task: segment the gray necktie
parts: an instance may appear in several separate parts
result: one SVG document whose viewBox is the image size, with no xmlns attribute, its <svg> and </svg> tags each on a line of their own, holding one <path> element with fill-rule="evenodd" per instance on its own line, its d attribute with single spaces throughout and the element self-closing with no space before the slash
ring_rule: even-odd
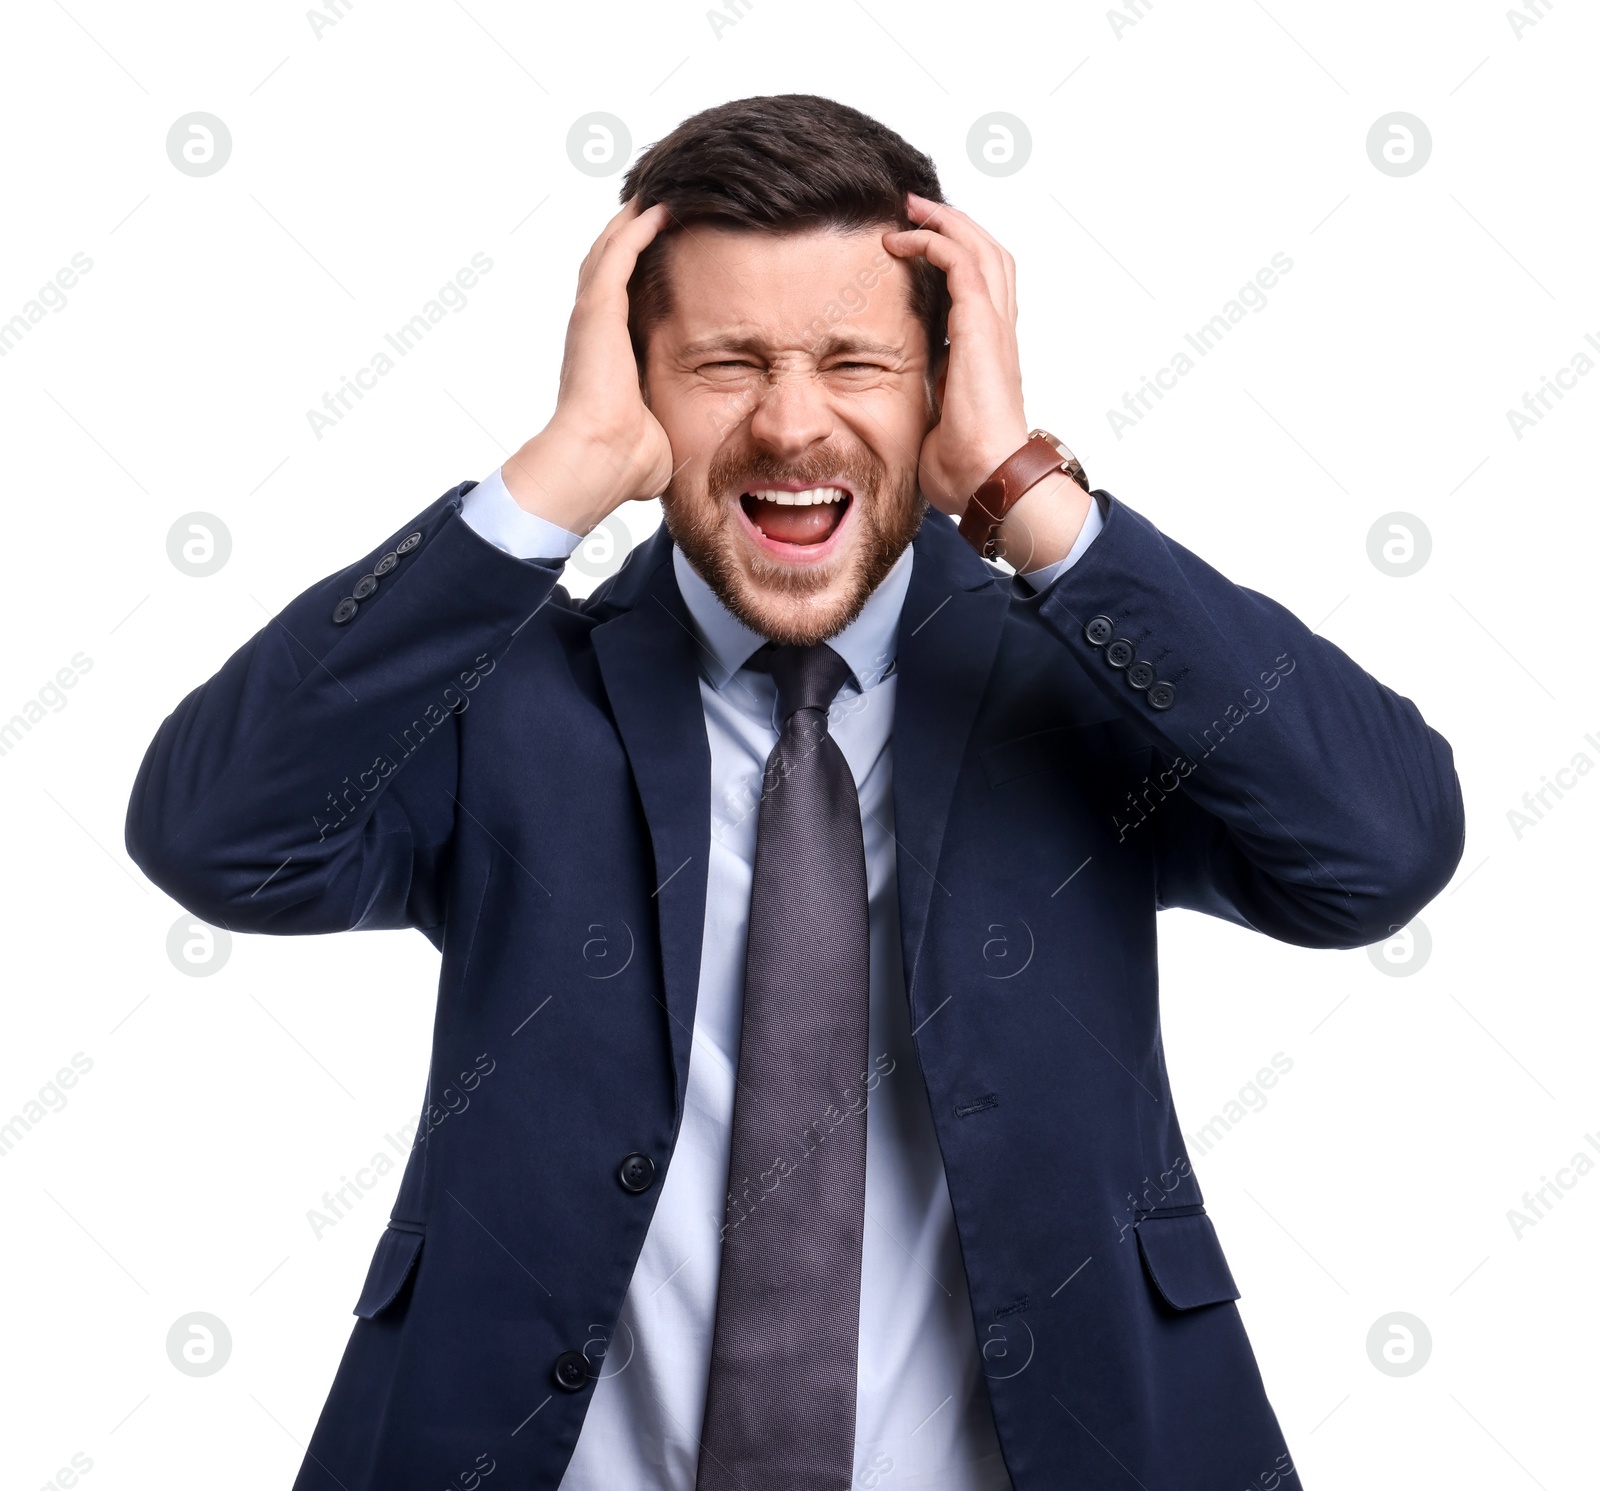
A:
<svg viewBox="0 0 1600 1491">
<path fill-rule="evenodd" d="M 767 645 L 749 664 L 770 671 L 778 686 L 780 737 L 768 758 L 759 809 L 726 1216 L 697 1491 L 846 1491 L 852 1481 L 857 1381 L 858 1319 L 865 1183 L 869 983 L 867 879 L 858 801 L 850 766 L 828 732 L 827 709 L 851 668 L 826 644 L 803 648 Z"/>
</svg>

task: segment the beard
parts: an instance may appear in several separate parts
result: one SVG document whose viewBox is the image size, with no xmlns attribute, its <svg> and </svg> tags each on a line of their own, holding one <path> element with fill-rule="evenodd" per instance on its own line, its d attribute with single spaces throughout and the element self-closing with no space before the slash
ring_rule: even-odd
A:
<svg viewBox="0 0 1600 1491">
<path fill-rule="evenodd" d="M 799 463 L 785 463 L 767 454 L 718 450 L 709 463 L 704 486 L 675 474 L 663 495 L 663 520 L 670 536 L 730 612 L 750 629 L 782 645 L 810 646 L 834 636 L 858 617 L 867 600 L 914 538 L 928 506 L 919 489 L 915 465 L 893 474 L 872 450 L 860 447 L 836 452 L 822 451 Z M 842 479 L 853 484 L 856 494 L 851 500 L 856 530 L 850 550 L 824 565 L 789 565 L 756 551 L 739 530 L 732 507 L 747 490 L 775 480 L 819 484 Z"/>
</svg>

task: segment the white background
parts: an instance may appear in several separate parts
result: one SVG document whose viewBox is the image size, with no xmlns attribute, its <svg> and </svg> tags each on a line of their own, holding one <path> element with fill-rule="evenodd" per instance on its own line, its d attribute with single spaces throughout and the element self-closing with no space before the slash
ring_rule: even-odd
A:
<svg viewBox="0 0 1600 1491">
<path fill-rule="evenodd" d="M 1029 416 L 1073 445 L 1092 477 L 1240 583 L 1270 593 L 1418 705 L 1454 747 L 1470 815 L 1456 881 L 1424 913 L 1432 955 L 1382 972 L 1367 952 L 1307 952 L 1179 912 L 1162 919 L 1166 1040 L 1180 1114 L 1192 1134 L 1281 1052 L 1293 1069 L 1196 1163 L 1288 1443 L 1311 1488 L 1591 1484 L 1598 1175 L 1584 1176 L 1519 1237 L 1506 1214 L 1599 1135 L 1591 863 L 1600 774 L 1586 775 L 1518 836 L 1506 814 L 1579 752 L 1600 764 L 1592 644 L 1597 376 L 1586 377 L 1519 439 L 1506 414 L 1600 333 L 1595 281 L 1595 12 L 1563 0 L 1519 32 L 1500 3 L 1142 2 L 1120 32 L 1100 7 L 757 0 L 718 32 L 702 0 L 531 8 L 496 0 L 351 6 L 319 33 L 297 5 L 15 0 L 4 13 L 2 320 L 81 252 L 94 268 L 0 359 L 6 542 L 0 721 L 21 710 L 79 653 L 92 664 L 1 758 L 7 1038 L 0 1045 L 0 1123 L 81 1052 L 93 1068 L 0 1157 L 5 1226 L 0 1473 L 17 1488 L 42 1486 L 77 1453 L 91 1487 L 289 1486 L 331 1380 L 399 1170 L 318 1239 L 306 1215 L 417 1112 L 425 1074 L 437 955 L 415 934 L 237 940 L 214 977 L 180 973 L 165 948 L 181 909 L 144 881 L 122 852 L 122 817 L 141 754 L 163 716 L 296 593 L 357 557 L 456 482 L 483 475 L 548 417 L 576 264 L 615 204 L 618 178 L 582 175 L 566 154 L 569 126 L 594 110 L 624 119 L 636 151 L 700 108 L 749 93 L 822 92 L 872 112 L 936 158 L 947 193 L 1017 255 Z M 494 262 L 466 303 L 320 440 L 306 415 L 480 250 Z M 1279 251 L 1294 267 L 1225 342 L 1120 439 L 1106 416 Z M 225 1321 L 233 1353 L 214 1376 L 184 1376 L 167 1360 L 167 1330 L 195 1310 Z M 233 152 L 220 172 L 193 178 L 168 161 L 167 130 L 192 110 L 225 120 Z M 1385 175 L 1367 156 L 1368 128 L 1397 109 L 1426 121 L 1433 153 L 1414 175 Z M 1433 538 L 1427 565 L 1396 579 L 1368 558 L 1368 530 L 1394 510 L 1419 518 Z M 1369 1328 L 1395 1310 L 1427 1324 L 1432 1355 L 1412 1376 L 1387 1376 L 1368 1357 Z M 997 109 L 1026 122 L 1032 155 L 1004 178 L 974 168 L 967 130 Z M 227 525 L 232 558 L 206 579 L 168 559 L 168 529 L 195 510 Z"/>
</svg>

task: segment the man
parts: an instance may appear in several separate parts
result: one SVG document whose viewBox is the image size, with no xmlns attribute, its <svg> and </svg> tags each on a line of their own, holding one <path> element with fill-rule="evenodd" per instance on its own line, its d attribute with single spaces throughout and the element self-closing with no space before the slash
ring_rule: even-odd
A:
<svg viewBox="0 0 1600 1491">
<path fill-rule="evenodd" d="M 1460 857 L 1464 818 L 1449 745 L 1403 700 L 1269 599 L 1231 583 L 1104 490 L 1024 417 L 1013 258 L 942 196 L 931 161 L 867 116 L 821 97 L 743 99 L 691 118 L 634 164 L 618 212 L 582 263 L 553 417 L 499 472 L 452 489 L 362 558 L 296 599 L 163 723 L 135 784 L 126 837 L 134 860 L 196 916 L 279 935 L 416 926 L 443 951 L 426 1116 L 298 1488 L 493 1486 L 696 1490 L 873 1487 L 1270 1491 L 1296 1474 L 1232 1302 L 1238 1296 L 1186 1155 L 1163 1064 L 1157 1005 L 1155 911 L 1197 908 L 1306 947 L 1357 947 L 1390 935 L 1445 885 Z M 663 495 L 664 527 L 586 602 L 556 585 L 563 556 L 621 503 Z"/>
</svg>

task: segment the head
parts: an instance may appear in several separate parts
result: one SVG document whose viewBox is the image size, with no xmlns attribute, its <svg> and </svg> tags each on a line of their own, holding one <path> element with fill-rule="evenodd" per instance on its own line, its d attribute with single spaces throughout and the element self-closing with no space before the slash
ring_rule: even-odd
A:
<svg viewBox="0 0 1600 1491">
<path fill-rule="evenodd" d="M 933 162 L 884 126 L 848 106 L 809 94 L 735 100 L 692 117 L 646 151 L 625 176 L 620 200 L 669 207 L 670 223 L 641 255 L 629 285 L 629 326 L 645 401 L 670 438 L 675 470 L 663 498 L 666 527 L 686 556 L 734 614 L 767 637 L 799 645 L 824 640 L 849 623 L 912 539 L 926 507 L 916 481 L 919 445 L 937 417 L 949 300 L 942 273 L 922 259 L 899 259 L 883 248 L 884 231 L 909 227 L 906 192 L 943 201 Z"/>
</svg>

